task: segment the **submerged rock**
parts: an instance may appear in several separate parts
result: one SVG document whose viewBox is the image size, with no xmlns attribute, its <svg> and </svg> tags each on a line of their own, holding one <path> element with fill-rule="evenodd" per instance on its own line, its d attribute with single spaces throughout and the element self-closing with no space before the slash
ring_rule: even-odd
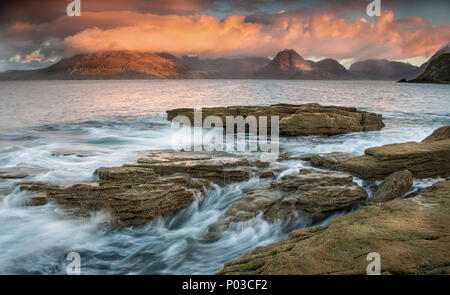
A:
<svg viewBox="0 0 450 295">
<path fill-rule="evenodd" d="M 0 186 L 0 199 L 1 199 L 7 194 L 8 190 L 8 189 L 9 188 Z"/>
<path fill-rule="evenodd" d="M 88 157 L 93 155 L 92 153 L 84 151 L 80 151 L 61 149 L 56 150 L 52 151 L 52 156 L 71 156 L 84 157 Z"/>
<path fill-rule="evenodd" d="M 383 179 L 393 172 L 407 169 L 412 172 L 415 178 L 446 177 L 450 175 L 450 126 L 445 126 L 436 130 L 421 142 L 412 142 L 393 144 L 370 148 L 365 150 L 365 155 L 351 158 L 343 161 L 335 166 L 337 170 L 351 173 L 360 178 L 367 180 L 376 180 Z"/>
<path fill-rule="evenodd" d="M 271 122 L 271 116 L 280 116 L 279 129 L 280 135 L 289 136 L 307 136 L 312 135 L 327 136 L 355 132 L 379 130 L 385 126 L 382 120 L 382 115 L 358 110 L 354 108 L 335 106 L 323 106 L 319 104 L 311 103 L 301 105 L 279 104 L 268 106 L 236 106 L 224 107 L 202 108 L 202 115 L 203 119 L 209 116 L 216 116 L 220 117 L 225 128 L 226 124 L 226 117 L 230 116 L 234 117 L 241 116 L 245 118 L 248 116 L 254 116 L 259 120 L 259 116 L 267 116 L 267 122 L 268 132 L 270 132 Z M 190 108 L 181 108 L 166 111 L 168 115 L 168 120 L 171 121 L 177 116 L 185 116 L 190 119 L 191 124 L 194 125 L 194 109 Z"/>
<path fill-rule="evenodd" d="M 258 174 L 259 177 L 264 179 L 265 178 L 275 178 L 277 173 L 282 171 L 271 170 L 267 170 L 269 171 L 264 171 Z"/>
<path fill-rule="evenodd" d="M 278 220 L 285 220 L 294 214 L 300 211 L 304 212 L 313 220 L 318 220 L 344 210 L 353 208 L 365 202 L 367 195 L 365 191 L 352 181 L 352 176 L 344 173 L 336 172 L 330 172 L 312 169 L 303 169 L 297 174 L 287 175 L 278 180 L 273 181 L 268 185 L 248 188 L 244 190 L 245 195 L 234 201 L 231 206 L 218 221 L 209 227 L 210 232 L 225 230 L 232 227 L 232 223 L 248 221 L 254 218 L 261 213 L 265 219 L 271 222 Z"/>
<path fill-rule="evenodd" d="M 412 198 L 395 200 L 380 204 L 374 204 L 362 208 L 354 213 L 334 218 L 328 227 L 318 226 L 292 231 L 287 239 L 262 247 L 258 247 L 253 251 L 240 258 L 226 263 L 224 267 L 218 274 L 360 274 L 366 274 L 366 269 L 370 261 L 366 260 L 367 254 L 373 252 L 379 253 L 381 258 L 381 274 L 450 274 L 450 234 L 448 230 L 450 226 L 450 180 L 436 183 L 432 186 L 423 190 L 420 194 Z"/>
<path fill-rule="evenodd" d="M 413 177 L 412 173 L 408 170 L 404 170 L 402 171 L 398 171 L 391 174 L 384 179 L 384 180 L 375 192 L 373 196 L 369 201 L 376 202 L 384 202 L 398 198 L 410 191 L 413 184 Z"/>
</svg>

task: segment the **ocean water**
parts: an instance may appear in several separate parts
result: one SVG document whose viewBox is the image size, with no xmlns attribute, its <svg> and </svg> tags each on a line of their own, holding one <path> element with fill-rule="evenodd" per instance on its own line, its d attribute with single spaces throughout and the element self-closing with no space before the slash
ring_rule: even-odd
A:
<svg viewBox="0 0 450 295">
<path fill-rule="evenodd" d="M 135 80 L 131 81 L 46 81 L 0 82 L 0 169 L 20 167 L 45 169 L 49 171 L 25 180 L 67 184 L 94 180 L 93 170 L 101 166 L 117 166 L 136 160 L 135 150 L 171 149 L 174 132 L 166 118 L 165 110 L 180 107 L 224 106 L 231 105 L 266 105 L 278 103 L 302 103 L 313 102 L 329 105 L 351 106 L 383 114 L 386 127 L 379 131 L 343 135 L 326 138 L 314 137 L 280 138 L 280 149 L 298 154 L 339 151 L 360 155 L 369 147 L 405 141 L 420 141 L 438 127 L 450 124 L 450 85 L 397 84 L 392 82 L 352 81 L 279 81 L 233 80 L 170 80 L 154 81 Z M 253 221 L 239 225 L 232 231 L 225 232 L 215 240 L 204 238 L 208 225 L 216 221 L 236 198 L 240 197 L 243 188 L 266 183 L 268 180 L 253 178 L 248 181 L 222 186 L 213 186 L 202 199 L 171 218 L 160 219 L 142 226 L 109 231 L 101 226 L 107 216 L 100 214 L 84 219 L 65 216 L 54 203 L 38 207 L 26 207 L 28 193 L 17 191 L 16 183 L 24 180 L 0 179 L 0 273 L 29 274 L 64 274 L 67 266 L 66 254 L 73 251 L 81 253 L 81 274 L 211 274 L 221 269 L 226 261 L 239 257 L 258 246 L 268 244 L 285 238 L 291 229 L 310 225 L 309 221 L 300 216 L 284 224 L 270 224 L 258 217 Z M 285 173 L 294 173 L 308 164 L 300 161 L 291 161 L 284 164 L 291 168 Z M 436 179 L 415 180 L 414 190 L 427 186 Z M 76 153 L 68 156 L 61 155 L 61 151 Z"/>
</svg>

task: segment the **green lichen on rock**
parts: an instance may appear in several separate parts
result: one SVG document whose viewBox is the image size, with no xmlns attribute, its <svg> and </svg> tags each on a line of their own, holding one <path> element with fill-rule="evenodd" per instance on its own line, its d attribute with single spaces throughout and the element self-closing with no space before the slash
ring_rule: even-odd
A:
<svg viewBox="0 0 450 295">
<path fill-rule="evenodd" d="M 371 252 L 379 252 L 381 259 L 381 274 L 450 274 L 450 179 L 436 183 L 430 187 L 425 189 L 417 196 L 407 199 L 398 199 L 380 204 L 373 204 L 365 207 L 354 213 L 335 218 L 328 227 L 319 226 L 292 231 L 287 239 L 266 246 L 260 247 L 238 259 L 228 262 L 218 274 L 366 274 L 366 267 L 371 262 L 366 260 L 367 254 Z"/>
</svg>

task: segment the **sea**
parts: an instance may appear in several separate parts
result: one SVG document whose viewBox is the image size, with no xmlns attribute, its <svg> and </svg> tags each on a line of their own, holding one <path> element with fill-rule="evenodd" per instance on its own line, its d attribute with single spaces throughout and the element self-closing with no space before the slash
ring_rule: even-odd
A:
<svg viewBox="0 0 450 295">
<path fill-rule="evenodd" d="M 247 181 L 219 186 L 214 184 L 202 198 L 172 217 L 159 219 L 140 226 L 110 229 L 104 226 L 108 213 L 100 212 L 88 218 L 69 217 L 53 201 L 43 206 L 27 206 L 30 197 L 29 193 L 18 189 L 17 184 L 22 181 L 40 181 L 64 185 L 96 180 L 95 168 L 118 166 L 137 160 L 136 151 L 171 149 L 176 131 L 167 120 L 166 110 L 184 107 L 206 107 L 240 105 L 267 105 L 281 103 L 297 104 L 310 103 L 346 106 L 382 114 L 385 127 L 379 131 L 355 133 L 328 137 L 302 137 L 280 138 L 280 151 L 300 155 L 341 151 L 361 156 L 367 148 L 387 144 L 422 140 L 438 127 L 450 124 L 450 85 L 396 83 L 388 81 L 321 81 L 235 80 L 92 80 L 88 81 L 0 81 L 0 169 L 12 168 L 44 170 L 46 172 L 21 179 L 0 179 L 0 274 L 65 274 L 68 266 L 67 253 L 79 252 L 81 274 L 213 274 L 221 269 L 225 262 L 237 258 L 254 249 L 286 238 L 292 229 L 312 225 L 300 215 L 289 224 L 268 223 L 259 216 L 250 222 L 243 223 L 213 239 L 207 237 L 207 227 L 219 218 L 246 187 L 265 184 L 269 181 L 255 176 Z M 296 173 L 309 165 L 303 161 L 288 161 L 286 173 Z M 430 185 L 440 179 L 423 179 L 414 181 L 413 192 Z M 333 216 L 319 223 L 326 225 L 332 220 Z M 364 182 L 355 178 L 358 184 L 364 186 Z"/>
</svg>

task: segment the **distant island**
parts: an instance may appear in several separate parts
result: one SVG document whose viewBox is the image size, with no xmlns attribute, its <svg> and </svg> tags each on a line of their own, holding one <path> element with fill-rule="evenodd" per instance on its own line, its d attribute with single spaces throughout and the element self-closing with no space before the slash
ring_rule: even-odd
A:
<svg viewBox="0 0 450 295">
<path fill-rule="evenodd" d="M 194 56 L 184 56 L 178 57 L 169 53 L 157 53 L 126 51 L 110 51 L 81 54 L 62 59 L 56 63 L 46 68 L 34 70 L 20 71 L 11 71 L 0 73 L 0 80 L 75 80 L 118 79 L 278 79 L 301 80 L 386 80 L 404 82 L 435 83 L 449 83 L 449 59 L 450 47 L 447 45 L 441 49 L 425 63 L 419 67 L 403 62 L 376 59 L 372 59 L 355 62 L 347 69 L 336 60 L 329 58 L 316 62 L 305 59 L 293 49 L 286 49 L 279 52 L 273 59 L 253 57 L 243 58 L 214 58 L 204 59 Z"/>
</svg>

